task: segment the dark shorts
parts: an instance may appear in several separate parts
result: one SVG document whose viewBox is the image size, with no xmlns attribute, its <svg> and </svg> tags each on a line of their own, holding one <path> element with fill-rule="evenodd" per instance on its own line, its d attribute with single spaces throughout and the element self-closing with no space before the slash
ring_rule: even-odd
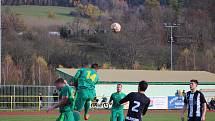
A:
<svg viewBox="0 0 215 121">
<path fill-rule="evenodd" d="M 201 117 L 188 117 L 188 121 L 201 121 Z"/>
</svg>

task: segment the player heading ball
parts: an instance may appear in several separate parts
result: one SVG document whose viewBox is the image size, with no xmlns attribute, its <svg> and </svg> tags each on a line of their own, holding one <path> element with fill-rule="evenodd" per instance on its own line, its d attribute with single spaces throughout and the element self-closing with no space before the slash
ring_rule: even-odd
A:
<svg viewBox="0 0 215 121">
<path fill-rule="evenodd" d="M 129 93 L 126 97 L 119 101 L 121 102 L 118 103 L 122 104 L 129 101 L 129 107 L 127 115 L 125 121 L 142 121 L 142 115 L 146 115 L 144 114 L 146 113 L 150 103 L 150 99 L 145 95 L 145 92 L 148 86 L 148 83 L 147 82 L 143 80 L 144 81 L 140 81 L 138 87 L 138 92 L 133 92 Z"/>
</svg>

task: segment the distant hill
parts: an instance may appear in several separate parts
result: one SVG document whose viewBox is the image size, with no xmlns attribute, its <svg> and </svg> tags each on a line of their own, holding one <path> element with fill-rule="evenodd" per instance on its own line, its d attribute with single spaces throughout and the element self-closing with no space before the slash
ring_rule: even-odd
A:
<svg viewBox="0 0 215 121">
<path fill-rule="evenodd" d="M 137 6 L 142 5 L 144 4 L 146 0 L 25 0 L 19 1 L 21 0 L 3 0 L 1 1 L 2 5 L 32 5 L 49 6 L 63 6 L 67 7 L 70 6 L 74 6 L 80 3 L 85 5 L 86 4 L 93 4 L 100 7 L 101 8 L 105 6 L 107 7 L 107 6 L 111 7 L 114 2 L 127 2 L 128 5 L 132 7 L 133 6 Z M 171 0 L 159 0 L 160 4 L 163 5 L 167 5 L 169 4 Z M 188 3 L 192 0 L 175 0 L 178 2 L 184 2 Z"/>
<path fill-rule="evenodd" d="M 65 23 L 73 21 L 74 17 L 73 18 L 70 14 L 71 11 L 75 11 L 75 9 L 70 7 L 66 7 L 52 6 L 43 6 L 25 5 L 22 5 L 18 6 L 3 6 L 2 8 L 3 12 L 5 10 L 9 10 L 14 12 L 22 16 L 26 22 L 27 23 L 29 23 L 29 25 L 34 25 L 33 22 L 35 22 L 38 24 L 51 24 L 58 25 L 65 24 Z"/>
</svg>

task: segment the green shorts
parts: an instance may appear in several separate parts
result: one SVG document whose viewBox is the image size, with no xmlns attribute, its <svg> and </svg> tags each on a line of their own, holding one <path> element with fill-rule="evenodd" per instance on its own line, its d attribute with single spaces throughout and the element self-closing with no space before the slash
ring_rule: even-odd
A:
<svg viewBox="0 0 215 121">
<path fill-rule="evenodd" d="M 110 121 L 124 121 L 124 110 L 123 109 L 121 110 L 111 110 L 111 117 Z"/>
<path fill-rule="evenodd" d="M 85 104 L 87 101 L 91 101 L 95 99 L 94 98 L 96 95 L 95 89 L 81 89 L 77 90 L 75 102 L 75 106 L 74 110 L 81 111 L 83 110 L 81 109 L 83 109 Z"/>
<path fill-rule="evenodd" d="M 73 112 L 69 111 L 70 112 L 62 112 L 59 117 L 58 117 L 56 121 L 76 121 L 74 119 Z"/>
</svg>

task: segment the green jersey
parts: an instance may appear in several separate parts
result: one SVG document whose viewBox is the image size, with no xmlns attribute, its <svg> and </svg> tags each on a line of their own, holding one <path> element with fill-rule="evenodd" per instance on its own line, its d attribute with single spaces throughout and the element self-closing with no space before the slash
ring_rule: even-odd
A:
<svg viewBox="0 0 215 121">
<path fill-rule="evenodd" d="M 97 83 L 99 79 L 97 72 L 93 69 L 89 68 L 83 68 L 79 69 L 73 79 L 75 83 L 79 84 L 78 85 L 77 89 L 82 89 L 86 88 L 90 89 L 94 89 L 96 84 L 97 84 Z"/>
<path fill-rule="evenodd" d="M 60 107 L 60 112 L 68 112 L 72 110 L 73 110 L 74 102 L 74 89 L 71 87 L 67 85 L 64 86 L 64 87 L 59 90 L 60 92 L 59 93 L 59 97 L 61 100 L 63 96 L 69 97 L 68 98 L 68 100 L 65 105 Z"/>
<path fill-rule="evenodd" d="M 125 107 L 124 106 L 119 104 L 119 101 L 125 97 L 127 95 L 121 92 L 120 93 L 116 92 L 112 94 L 110 98 L 110 101 L 113 101 L 112 110 L 121 110 Z"/>
<path fill-rule="evenodd" d="M 69 88 L 69 93 L 72 94 L 70 98 L 68 100 L 70 103 L 70 108 L 73 112 L 74 107 L 74 103 L 75 95 L 75 89 L 72 87 L 68 86 Z"/>
</svg>

